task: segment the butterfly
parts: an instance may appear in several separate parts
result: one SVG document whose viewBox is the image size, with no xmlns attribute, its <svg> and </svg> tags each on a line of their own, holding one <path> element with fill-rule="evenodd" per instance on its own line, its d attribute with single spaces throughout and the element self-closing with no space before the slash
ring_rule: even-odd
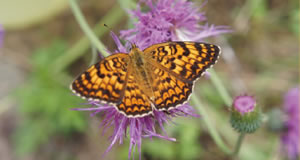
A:
<svg viewBox="0 0 300 160">
<path fill-rule="evenodd" d="M 75 79 L 70 87 L 73 92 L 82 98 L 112 105 L 121 113 L 127 117 L 142 117 L 153 114 L 153 110 L 162 111 L 167 111 L 187 102 L 193 90 L 195 81 L 209 68 L 216 63 L 221 51 L 219 47 L 215 45 L 206 43 L 174 41 L 170 42 L 155 44 L 147 48 L 142 51 L 133 43 L 129 53 L 117 53 L 109 56 L 101 60 L 97 63 L 93 65 Z"/>
</svg>

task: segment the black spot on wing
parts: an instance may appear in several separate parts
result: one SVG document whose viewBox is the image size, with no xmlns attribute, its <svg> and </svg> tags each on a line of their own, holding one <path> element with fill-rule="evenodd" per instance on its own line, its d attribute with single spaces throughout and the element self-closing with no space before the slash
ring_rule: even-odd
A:
<svg viewBox="0 0 300 160">
<path fill-rule="evenodd" d="M 184 50 L 183 54 L 184 56 L 188 56 L 190 54 L 190 50 L 187 48 L 185 43 L 183 42 L 177 42 L 177 45 L 178 43 L 183 50 Z"/>
</svg>

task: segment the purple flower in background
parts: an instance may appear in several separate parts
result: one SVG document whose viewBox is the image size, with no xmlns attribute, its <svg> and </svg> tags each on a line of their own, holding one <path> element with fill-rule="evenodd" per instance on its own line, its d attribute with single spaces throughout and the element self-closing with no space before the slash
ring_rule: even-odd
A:
<svg viewBox="0 0 300 160">
<path fill-rule="evenodd" d="M 133 19 L 138 19 L 138 21 L 134 23 L 134 28 L 127 30 L 121 31 L 121 36 L 130 42 L 135 43 L 142 49 L 144 49 L 149 46 L 153 44 L 158 43 L 169 41 L 199 41 L 204 38 L 221 34 L 222 33 L 231 32 L 227 26 L 218 26 L 210 25 L 206 22 L 206 18 L 204 13 L 199 11 L 202 6 L 197 5 L 196 3 L 184 0 L 158 0 L 154 1 L 150 0 L 142 0 L 139 2 L 144 2 L 150 10 L 146 12 L 142 12 L 139 4 L 137 9 L 129 12 L 132 16 Z M 205 23 L 202 25 L 199 23 Z"/>
<path fill-rule="evenodd" d="M 89 104 L 94 107 L 88 108 L 78 108 L 74 110 L 89 111 L 93 111 L 92 116 L 97 114 L 101 112 L 103 114 L 104 118 L 101 124 L 103 128 L 103 133 L 110 127 L 114 126 L 114 131 L 112 136 L 110 137 L 111 145 L 107 149 L 105 153 L 109 152 L 114 144 L 118 141 L 121 145 L 128 133 L 129 137 L 129 153 L 128 158 L 130 159 L 132 153 L 137 145 L 140 160 L 141 158 L 141 148 L 142 138 L 150 138 L 155 137 L 160 138 L 171 141 L 176 141 L 176 139 L 161 135 L 156 132 L 155 127 L 157 123 L 166 136 L 166 132 L 163 125 L 171 120 L 172 117 L 181 116 L 190 116 L 199 117 L 199 115 L 195 114 L 193 109 L 190 105 L 185 104 L 169 111 L 167 115 L 164 111 L 153 111 L 153 115 L 137 118 L 128 118 L 118 111 L 112 106 L 102 104 L 96 101 L 89 101 L 88 105 Z M 111 31 L 111 35 L 115 42 L 118 48 L 115 52 L 119 52 L 126 53 L 126 49 L 121 43 L 117 36 Z M 128 128 L 129 132 L 127 133 Z"/>
<path fill-rule="evenodd" d="M 2 46 L 4 34 L 4 30 L 1 24 L 0 25 L 0 49 Z"/>
<path fill-rule="evenodd" d="M 281 141 L 283 149 L 284 149 L 284 153 L 287 153 L 288 158 L 292 160 L 296 160 L 299 156 L 299 148 L 300 150 L 299 143 L 300 135 L 299 129 L 300 122 L 299 124 L 300 119 L 299 116 L 300 112 L 299 107 L 299 96 L 300 96 L 299 92 L 299 88 L 294 88 L 290 90 L 289 90 L 287 94 L 285 95 L 284 100 L 284 112 L 286 113 L 287 117 L 287 121 L 285 122 L 285 126 L 286 130 L 283 133 L 281 137 Z"/>
</svg>

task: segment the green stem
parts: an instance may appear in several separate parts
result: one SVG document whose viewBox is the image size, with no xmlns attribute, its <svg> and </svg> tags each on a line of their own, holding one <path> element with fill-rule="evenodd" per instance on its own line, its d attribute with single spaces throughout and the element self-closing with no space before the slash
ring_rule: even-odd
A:
<svg viewBox="0 0 300 160">
<path fill-rule="evenodd" d="M 237 156 L 240 150 L 241 146 L 242 143 L 246 134 L 247 133 L 242 133 L 240 134 L 234 149 L 235 150 L 231 152 L 230 150 L 225 144 L 216 130 L 212 124 L 210 123 L 211 121 L 208 116 L 204 108 L 201 104 L 200 100 L 194 96 L 192 96 L 192 102 L 195 104 L 199 105 L 197 108 L 203 118 L 204 122 L 207 126 L 208 130 L 210 133 L 210 134 L 217 145 L 223 152 L 227 154 L 231 154 L 233 156 Z M 231 107 L 232 101 L 232 99 L 216 73 L 213 69 L 210 70 L 211 76 L 211 80 L 214 85 L 219 93 L 224 102 L 227 106 L 227 107 Z"/>
<path fill-rule="evenodd" d="M 232 103 L 232 99 L 226 89 L 222 83 L 220 79 L 216 73 L 213 69 L 210 69 L 209 71 L 211 75 L 211 78 L 210 78 L 212 82 L 216 88 L 220 95 L 227 107 L 231 107 Z"/>
<path fill-rule="evenodd" d="M 93 45 L 94 46 L 105 56 L 107 56 L 110 54 L 108 53 L 106 48 L 103 44 L 93 32 L 90 28 L 85 19 L 76 1 L 77 0 L 69 0 L 70 6 L 76 19 L 79 24 L 81 28 L 87 36 Z"/>
<path fill-rule="evenodd" d="M 118 2 L 120 5 L 122 9 L 126 10 L 130 9 L 131 10 L 136 9 L 137 5 L 136 1 L 132 0 L 118 0 Z"/>
<path fill-rule="evenodd" d="M 92 51 L 92 57 L 90 62 L 90 66 L 96 63 L 98 55 L 97 49 L 93 46 L 91 46 L 91 51 L 92 49 L 91 53 Z"/>
<path fill-rule="evenodd" d="M 232 154 L 232 156 L 237 156 L 239 152 L 243 141 L 245 137 L 246 133 L 241 133 L 239 136 L 239 137 L 235 146 L 235 148 Z"/>
<path fill-rule="evenodd" d="M 57 59 L 53 62 L 52 66 L 51 66 L 54 73 L 56 73 L 60 72 L 81 56 L 87 51 L 90 46 L 90 42 L 88 38 L 87 37 L 83 37 L 78 41 L 68 50 Z M 117 5 L 110 10 L 110 12 L 103 17 L 100 22 L 97 23 L 93 29 L 93 33 L 97 36 L 100 37 L 105 34 L 108 30 L 103 28 L 103 24 L 105 23 L 112 27 L 116 25 L 121 19 L 124 15 L 124 11 Z"/>
<path fill-rule="evenodd" d="M 218 133 L 216 129 L 211 122 L 212 122 L 203 106 L 200 101 L 196 96 L 197 95 L 192 95 L 191 100 L 194 105 L 197 105 L 197 107 L 196 107 L 200 114 L 203 120 L 206 125 L 209 132 L 217 146 L 225 153 L 227 154 L 231 154 L 231 152 L 229 148 L 226 145 Z"/>
</svg>

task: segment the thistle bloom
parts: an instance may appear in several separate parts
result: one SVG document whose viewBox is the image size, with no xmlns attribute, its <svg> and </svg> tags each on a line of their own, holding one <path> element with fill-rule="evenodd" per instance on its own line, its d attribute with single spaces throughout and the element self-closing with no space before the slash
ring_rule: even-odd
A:
<svg viewBox="0 0 300 160">
<path fill-rule="evenodd" d="M 299 127 L 299 120 L 300 122 L 299 113 L 299 88 L 294 88 L 290 90 L 289 90 L 284 99 L 284 111 L 287 116 L 287 120 L 285 122 L 284 127 L 285 125 L 285 130 L 281 136 L 281 139 L 282 147 L 285 153 L 287 153 L 288 158 L 292 160 L 296 160 L 299 156 L 299 148 L 300 150 L 299 143 L 300 134 Z"/>
<path fill-rule="evenodd" d="M 255 99 L 251 96 L 245 95 L 241 96 L 238 96 L 234 99 L 232 112 L 230 121 L 233 128 L 239 132 L 242 133 L 252 133 L 255 131 L 260 127 L 261 123 L 261 115 L 260 111 L 257 106 L 256 108 L 256 103 Z"/>
<path fill-rule="evenodd" d="M 254 110 L 256 103 L 256 102 L 254 98 L 250 96 L 239 96 L 235 98 L 233 105 L 234 109 L 238 111 L 241 115 L 243 115 L 247 113 L 252 112 Z"/>
<path fill-rule="evenodd" d="M 146 12 L 142 12 L 139 3 L 137 10 L 129 11 L 133 18 L 139 20 L 134 24 L 134 28 L 127 30 L 121 31 L 121 37 L 122 37 L 130 42 L 135 43 L 140 49 L 144 49 L 152 44 L 169 41 L 182 40 L 198 41 L 203 38 L 216 35 L 230 31 L 227 27 L 210 25 L 206 24 L 202 25 L 198 23 L 203 22 L 207 19 L 202 12 L 198 12 L 199 8 L 197 8 L 193 2 L 189 2 L 182 0 L 160 0 L 154 1 L 155 5 L 151 0 L 142 0 L 139 2 L 144 2 L 150 10 Z M 142 138 L 149 138 L 156 137 L 172 141 L 176 141 L 176 139 L 167 136 L 163 125 L 171 121 L 171 118 L 177 116 L 189 116 L 198 117 L 199 115 L 195 114 L 193 108 L 186 104 L 184 104 L 176 108 L 171 110 L 167 113 L 160 111 L 153 111 L 153 115 L 139 118 L 128 118 L 117 111 L 114 107 L 100 104 L 97 102 L 91 101 L 88 103 L 96 107 L 76 109 L 79 110 L 84 110 L 93 111 L 92 115 L 102 112 L 104 116 L 104 119 L 101 124 L 105 131 L 109 127 L 114 126 L 114 131 L 112 136 L 110 137 L 111 143 L 106 152 L 107 153 L 117 141 L 122 144 L 129 128 L 129 153 L 128 158 L 130 159 L 133 149 L 137 146 L 141 160 L 141 148 Z M 120 42 L 117 36 L 112 33 L 113 38 L 118 47 L 117 52 L 127 53 L 127 44 L 125 48 Z M 157 123 L 165 135 L 158 134 L 154 128 Z M 189 37 L 189 40 L 184 38 Z"/>
<path fill-rule="evenodd" d="M 170 41 L 199 41 L 207 37 L 218 35 L 222 33 L 231 32 L 227 26 L 216 26 L 205 23 L 202 26 L 200 23 L 206 22 L 206 18 L 204 12 L 198 12 L 203 5 L 199 7 L 194 2 L 190 2 L 185 0 L 156 0 L 154 5 L 152 0 L 142 0 L 139 2 L 143 2 L 151 9 L 147 12 L 142 12 L 139 4 L 136 10 L 129 12 L 133 19 L 139 19 L 134 25 L 135 27 L 131 29 L 121 31 L 121 37 L 122 37 L 131 42 L 135 43 L 142 49 L 144 49 L 152 44 Z"/>
<path fill-rule="evenodd" d="M 103 112 L 104 118 L 101 124 L 103 128 L 103 134 L 109 127 L 114 126 L 114 130 L 113 134 L 110 138 L 111 142 L 110 146 L 107 149 L 105 153 L 111 150 L 112 146 L 117 142 L 120 144 L 122 144 L 127 134 L 127 130 L 129 129 L 129 153 L 128 158 L 130 159 L 133 149 L 137 146 L 140 157 L 141 160 L 141 148 L 142 138 L 150 138 L 155 137 L 160 138 L 171 141 L 176 141 L 176 139 L 156 133 L 155 126 L 157 123 L 165 135 L 166 133 L 163 124 L 170 122 L 172 117 L 181 116 L 188 116 L 199 117 L 199 115 L 195 114 L 193 109 L 190 105 L 185 104 L 175 109 L 170 110 L 168 114 L 162 111 L 153 111 L 153 115 L 151 115 L 139 118 L 128 118 L 122 114 L 117 111 L 113 106 L 105 105 L 95 101 L 89 101 L 88 105 L 89 104 L 96 107 L 86 108 L 78 108 L 74 110 L 78 110 L 93 111 L 92 116 L 98 113 Z M 111 31 L 111 35 L 115 42 L 118 48 L 115 52 L 119 52 L 126 53 L 126 49 L 121 43 L 117 36 Z"/>
</svg>

